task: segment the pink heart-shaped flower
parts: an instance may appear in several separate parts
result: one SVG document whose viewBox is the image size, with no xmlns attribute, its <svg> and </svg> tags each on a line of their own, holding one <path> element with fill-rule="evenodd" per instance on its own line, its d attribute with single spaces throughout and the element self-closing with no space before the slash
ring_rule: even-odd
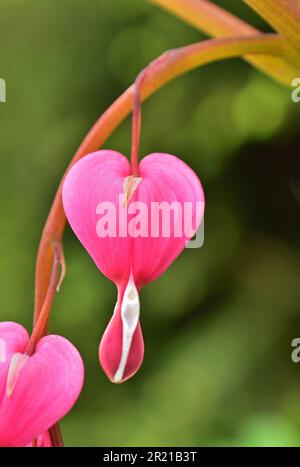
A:
<svg viewBox="0 0 300 467">
<path fill-rule="evenodd" d="M 112 381 L 121 382 L 127 379 L 137 371 L 143 360 L 144 347 L 141 329 L 139 322 L 139 291 L 143 286 L 159 277 L 176 258 L 199 227 L 204 213 L 204 194 L 200 180 L 190 167 L 176 157 L 168 154 L 156 153 L 147 156 L 139 163 L 139 177 L 131 177 L 131 169 L 128 159 L 116 151 L 102 150 L 84 157 L 71 168 L 66 177 L 63 188 L 63 202 L 66 215 L 73 230 L 100 270 L 117 285 L 118 299 L 113 316 L 103 336 L 99 350 L 100 361 L 105 372 Z"/>
<path fill-rule="evenodd" d="M 77 350 L 71 343 L 61 336 L 51 335 L 44 337 L 38 342 L 34 354 L 30 356 L 23 353 L 29 341 L 28 332 L 19 324 L 10 322 L 1 322 L 0 327 L 0 446 L 11 447 L 18 447 L 27 446 L 43 432 L 46 431 L 67 413 L 75 403 L 81 391 L 84 377 L 84 370 L 82 360 Z"/>
</svg>

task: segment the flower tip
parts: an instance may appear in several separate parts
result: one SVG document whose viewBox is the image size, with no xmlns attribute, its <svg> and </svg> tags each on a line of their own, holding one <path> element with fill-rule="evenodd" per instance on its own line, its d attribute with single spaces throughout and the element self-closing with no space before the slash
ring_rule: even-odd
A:
<svg viewBox="0 0 300 467">
<path fill-rule="evenodd" d="M 99 357 L 100 363 L 105 373 L 112 382 L 118 384 L 122 383 L 132 377 L 138 370 L 142 364 L 144 353 L 144 343 L 139 318 L 140 305 L 139 300 L 138 291 L 132 278 L 130 278 L 124 292 L 120 296 L 115 308 L 113 316 L 104 334 L 99 347 Z"/>
<path fill-rule="evenodd" d="M 127 376 L 120 374 L 122 373 L 115 373 L 112 378 L 109 378 L 111 382 L 118 385 L 123 383 L 130 379 L 136 374 L 139 369 L 141 365 L 141 363 L 134 371 L 126 375 Z"/>
<path fill-rule="evenodd" d="M 121 384 L 123 383 L 135 375 L 141 366 L 144 358 L 144 343 L 140 325 L 139 323 L 133 337 L 131 346 L 126 359 L 126 363 L 122 357 L 122 338 L 119 333 L 115 334 L 117 331 L 116 321 L 113 317 L 100 343 L 99 350 L 99 358 L 102 369 L 110 381 L 115 384 Z M 118 335 L 119 339 L 114 339 Z"/>
<path fill-rule="evenodd" d="M 116 375 L 116 374 L 111 378 L 109 378 L 112 383 L 117 384 L 121 384 L 127 380 L 127 378 L 125 379 L 121 377 L 123 376 L 119 375 Z"/>
</svg>

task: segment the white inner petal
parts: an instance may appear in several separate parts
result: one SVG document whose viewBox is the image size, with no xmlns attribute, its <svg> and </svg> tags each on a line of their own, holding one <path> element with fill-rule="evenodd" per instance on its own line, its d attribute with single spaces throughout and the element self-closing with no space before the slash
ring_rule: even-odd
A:
<svg viewBox="0 0 300 467">
<path fill-rule="evenodd" d="M 124 180 L 123 187 L 125 197 L 124 202 L 126 207 L 136 190 L 142 179 L 141 177 L 135 177 L 131 175 L 127 176 Z"/>
<path fill-rule="evenodd" d="M 15 387 L 20 373 L 22 369 L 27 361 L 30 355 L 19 353 L 20 352 L 16 353 L 12 356 L 9 368 L 6 387 L 6 393 L 7 397 L 11 396 Z"/>
<path fill-rule="evenodd" d="M 120 382 L 123 378 L 124 373 L 131 345 L 133 336 L 139 321 L 140 310 L 139 295 L 132 277 L 131 277 L 126 287 L 123 298 L 122 303 L 121 309 L 122 329 L 122 352 L 119 367 L 114 376 L 114 382 Z"/>
</svg>

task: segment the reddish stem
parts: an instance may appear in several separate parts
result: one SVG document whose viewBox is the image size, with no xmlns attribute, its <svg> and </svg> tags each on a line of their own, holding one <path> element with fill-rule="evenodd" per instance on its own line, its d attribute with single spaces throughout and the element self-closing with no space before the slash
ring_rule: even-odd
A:
<svg viewBox="0 0 300 467">
<path fill-rule="evenodd" d="M 52 446 L 55 447 L 64 447 L 64 445 L 61 431 L 58 423 L 57 423 L 49 429 L 49 433 L 51 441 Z"/>
<path fill-rule="evenodd" d="M 35 322 L 32 333 L 27 346 L 25 352 L 31 355 L 34 353 L 36 345 L 41 338 L 42 337 L 47 334 L 47 330 L 52 306 L 58 287 L 61 281 L 59 277 L 59 267 L 62 261 L 63 254 L 62 253 L 61 243 L 56 243 L 54 251 L 54 259 L 53 263 L 51 276 L 46 296 L 41 310 Z"/>
<path fill-rule="evenodd" d="M 132 137 L 131 160 L 131 170 L 133 176 L 138 177 L 139 173 L 138 168 L 140 136 L 141 128 L 141 107 L 140 90 L 141 80 L 144 74 L 139 74 L 134 84 L 133 97 L 132 120 Z"/>
<path fill-rule="evenodd" d="M 133 85 L 133 93 L 132 116 L 132 136 L 131 159 L 131 163 L 132 175 L 138 177 L 139 175 L 138 166 L 139 162 L 139 151 L 141 128 L 141 116 L 142 112 L 141 103 L 141 89 L 143 82 L 147 76 L 148 72 L 153 72 L 160 66 L 161 62 L 161 57 L 160 57 L 152 62 L 139 73 Z M 165 58 L 165 53 L 163 56 L 163 61 Z"/>
</svg>

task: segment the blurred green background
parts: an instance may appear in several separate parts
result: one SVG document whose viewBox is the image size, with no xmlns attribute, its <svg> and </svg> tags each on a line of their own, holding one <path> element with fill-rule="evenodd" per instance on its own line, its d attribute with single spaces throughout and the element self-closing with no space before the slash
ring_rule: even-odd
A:
<svg viewBox="0 0 300 467">
<path fill-rule="evenodd" d="M 86 375 L 84 390 L 76 406 L 62 422 L 65 443 L 70 446 L 205 445 L 300 445 L 300 365 L 291 362 L 291 340 L 300 336 L 300 238 L 300 188 L 299 127 L 300 105 L 291 102 L 291 89 L 282 87 L 237 59 L 206 66 L 178 79 L 161 90 L 144 105 L 141 154 L 159 151 L 177 155 L 191 165 L 200 176 L 206 193 L 205 243 L 203 248 L 185 251 L 161 278 L 142 291 L 142 320 L 146 349 L 144 365 L 134 378 L 122 385 L 114 385 L 107 380 L 98 363 L 98 344 L 116 302 L 116 288 L 99 272 L 68 227 L 64 241 L 68 273 L 54 306 L 51 331 L 66 336 L 78 347 L 85 361 Z M 94 121 L 133 80 L 142 67 L 165 50 L 198 41 L 204 38 L 199 32 L 143 0 L 0 0 L 0 76 L 7 82 L 7 102 L 0 104 L 0 158 L 1 216 L 0 244 L 1 320 L 16 320 L 31 329 L 35 257 L 41 231 L 58 183 L 72 155 Z M 126 119 L 104 147 L 130 153 L 130 119 Z M 269 28 L 240 1 L 218 1 L 221 5 L 264 30 Z"/>
</svg>

